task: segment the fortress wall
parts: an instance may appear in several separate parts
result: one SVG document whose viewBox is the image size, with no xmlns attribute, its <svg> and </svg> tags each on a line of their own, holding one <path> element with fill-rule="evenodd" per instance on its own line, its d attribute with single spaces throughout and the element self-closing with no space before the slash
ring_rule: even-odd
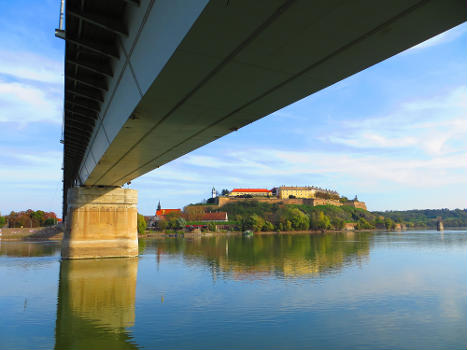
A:
<svg viewBox="0 0 467 350">
<path fill-rule="evenodd" d="M 352 200 L 353 201 L 349 201 L 345 202 L 345 205 L 366 210 L 367 210 L 367 208 L 365 202 L 358 201 Z"/>
</svg>

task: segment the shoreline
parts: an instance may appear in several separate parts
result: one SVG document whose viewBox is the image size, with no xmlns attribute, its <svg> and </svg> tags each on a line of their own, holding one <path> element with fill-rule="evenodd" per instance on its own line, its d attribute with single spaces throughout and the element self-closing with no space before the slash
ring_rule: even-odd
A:
<svg viewBox="0 0 467 350">
<path fill-rule="evenodd" d="M 0 241 L 62 241 L 63 237 L 63 230 L 58 227 L 38 227 L 34 228 L 6 228 L 0 229 Z M 212 237 L 235 236 L 240 236 L 244 233 L 241 231 L 215 232 L 208 231 L 206 232 L 171 232 L 173 233 L 151 231 L 147 230 L 144 234 L 138 234 L 138 238 L 153 238 L 157 239 L 168 238 L 189 238 Z M 361 230 L 323 230 L 285 231 L 264 231 L 254 232 L 254 236 L 287 235 L 319 235 L 343 233 L 354 233 L 378 231 L 389 231 L 385 229 L 363 229 Z M 400 230 L 389 230 L 392 232 L 402 232 L 414 230 L 431 230 L 436 231 L 436 228 L 416 227 Z M 448 227 L 444 230 L 457 229 L 466 229 L 463 227 Z"/>
</svg>

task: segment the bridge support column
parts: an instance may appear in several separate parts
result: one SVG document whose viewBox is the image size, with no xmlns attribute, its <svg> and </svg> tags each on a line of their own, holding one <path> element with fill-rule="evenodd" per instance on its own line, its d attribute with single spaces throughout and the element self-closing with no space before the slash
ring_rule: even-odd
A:
<svg viewBox="0 0 467 350">
<path fill-rule="evenodd" d="M 115 187 L 77 187 L 68 189 L 68 210 L 65 222 L 66 226 L 62 246 L 62 259 L 74 259 L 120 257 L 133 257 L 138 255 L 137 218 L 137 191 Z"/>
</svg>

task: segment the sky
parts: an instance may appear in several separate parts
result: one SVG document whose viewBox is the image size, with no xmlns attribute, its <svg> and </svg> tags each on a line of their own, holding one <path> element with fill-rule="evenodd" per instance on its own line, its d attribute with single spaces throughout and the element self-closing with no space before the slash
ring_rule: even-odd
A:
<svg viewBox="0 0 467 350">
<path fill-rule="evenodd" d="M 178 208 L 210 197 L 212 186 L 216 189 L 246 187 L 270 188 L 282 185 L 313 185 L 336 190 L 343 195 L 365 201 L 369 210 L 396 210 L 436 208 L 467 208 L 467 27 L 465 23 L 280 110 L 262 119 L 190 153 L 132 181 L 130 187 L 139 191 L 139 212 L 148 215 L 153 213 L 159 199 L 163 208 Z M 0 212 L 4 215 L 13 210 L 39 209 L 61 213 L 62 187 L 62 155 L 63 77 L 64 42 L 54 37 L 54 30 L 58 25 L 60 0 L 16 0 L 0 2 L 0 179 L 2 183 L 0 194 Z"/>
</svg>

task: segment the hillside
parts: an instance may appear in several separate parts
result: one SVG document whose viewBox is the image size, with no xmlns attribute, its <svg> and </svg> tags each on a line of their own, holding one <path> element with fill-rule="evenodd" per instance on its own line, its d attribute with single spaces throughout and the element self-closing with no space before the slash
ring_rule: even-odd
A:
<svg viewBox="0 0 467 350">
<path fill-rule="evenodd" d="M 457 209 L 453 210 L 445 209 L 425 209 L 423 210 L 390 211 L 378 212 L 374 212 L 375 214 L 390 218 L 396 222 L 405 223 L 409 226 L 423 227 L 427 227 L 431 228 L 436 227 L 437 219 L 442 218 L 445 227 L 467 227 L 467 209 Z"/>
<path fill-rule="evenodd" d="M 303 230 L 314 229 L 312 230 L 342 229 L 346 223 L 354 223 L 356 228 L 361 229 L 371 229 L 377 227 L 385 227 L 390 228 L 395 224 L 390 220 L 385 221 L 377 215 L 366 210 L 347 206 L 319 205 L 321 206 L 299 205 L 282 205 L 278 203 L 273 204 L 265 202 L 249 201 L 243 202 L 234 202 L 228 203 L 218 209 L 218 211 L 226 211 L 231 220 L 235 220 L 238 224 L 238 229 L 252 229 L 256 231 L 269 231 L 276 230 L 280 231 Z"/>
</svg>

